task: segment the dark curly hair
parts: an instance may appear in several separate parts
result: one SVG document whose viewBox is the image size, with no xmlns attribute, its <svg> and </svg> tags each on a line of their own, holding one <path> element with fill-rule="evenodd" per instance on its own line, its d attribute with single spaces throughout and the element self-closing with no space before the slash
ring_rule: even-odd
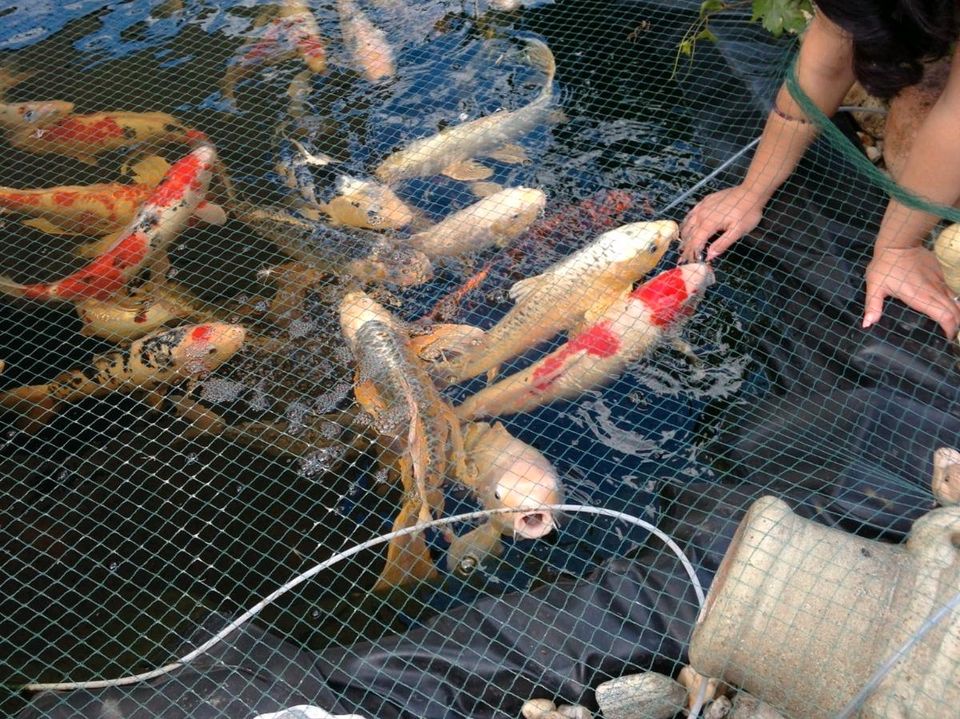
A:
<svg viewBox="0 0 960 719">
<path fill-rule="evenodd" d="M 856 77 L 867 90 L 878 97 L 890 98 L 904 88 L 921 80 L 924 61 L 937 59 L 946 56 L 958 34 L 957 0 L 816 0 L 817 9 L 852 37 L 854 50 L 854 69 Z"/>
</svg>

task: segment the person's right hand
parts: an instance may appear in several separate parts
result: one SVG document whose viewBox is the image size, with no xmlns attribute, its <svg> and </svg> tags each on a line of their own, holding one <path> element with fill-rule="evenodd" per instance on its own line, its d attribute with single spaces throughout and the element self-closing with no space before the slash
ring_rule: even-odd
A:
<svg viewBox="0 0 960 719">
<path fill-rule="evenodd" d="M 688 262 L 700 261 L 707 241 L 719 233 L 719 237 L 712 242 L 706 252 L 706 261 L 712 261 L 735 242 L 756 227 L 760 220 L 766 200 L 749 191 L 742 184 L 710 194 L 705 197 L 689 212 L 680 229 L 682 260 Z"/>
</svg>

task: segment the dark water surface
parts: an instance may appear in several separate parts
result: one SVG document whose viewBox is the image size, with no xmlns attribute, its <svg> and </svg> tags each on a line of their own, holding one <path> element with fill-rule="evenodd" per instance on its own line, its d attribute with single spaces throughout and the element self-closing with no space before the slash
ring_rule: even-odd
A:
<svg viewBox="0 0 960 719">
<path fill-rule="evenodd" d="M 253 204 L 280 203 L 289 192 L 275 176 L 279 137 L 289 129 L 361 177 L 396 147 L 452 123 L 523 105 L 538 93 L 542 78 L 523 58 L 521 38 L 533 34 L 547 41 L 559 63 L 555 90 L 566 119 L 522 138 L 532 162 L 522 165 L 493 164 L 499 184 L 541 187 L 548 195 L 547 216 L 600 191 L 626 189 L 633 203 L 621 222 L 648 218 L 706 172 L 691 115 L 674 102 L 670 57 L 637 59 L 638 46 L 598 3 L 559 3 L 474 17 L 474 3 L 412 2 L 368 7 L 397 50 L 398 77 L 373 87 L 345 68 L 333 3 L 314 8 L 322 31 L 330 39 L 328 73 L 312 78 L 305 117 L 290 118 L 287 85 L 302 66 L 298 59 L 257 71 L 237 88 L 238 108 L 228 108 L 219 92 L 224 69 L 253 28 L 256 1 L 174 2 L 0 2 L 0 62 L 34 74 L 8 92 L 6 100 L 63 99 L 77 103 L 77 111 L 130 110 L 169 112 L 211 136 L 242 197 Z M 170 660 L 162 646 L 210 609 L 232 614 L 332 553 L 387 530 L 400 500 L 396 485 L 364 454 L 339 463 L 326 454 L 291 458 L 249 448 L 220 437 L 184 438 L 186 424 L 130 396 L 76 404 L 33 437 L 18 432 L 7 422 L 0 430 L 0 657 L 4 684 L 117 676 Z M 701 359 L 695 367 L 674 350 L 664 350 L 605 389 L 507 420 L 510 431 L 540 449 L 559 469 L 569 499 L 650 516 L 655 483 L 697 476 L 696 445 L 709 434 L 703 418 L 761 380 L 750 356 L 737 350 L 739 298 L 733 285 L 715 288 L 684 332 Z M 568 517 L 559 532 L 539 542 L 506 542 L 506 552 L 466 580 L 444 572 L 439 584 L 383 598 L 367 592 L 380 569 L 382 551 L 370 551 L 325 573 L 268 609 L 259 620 L 314 649 L 403 627 L 483 591 L 502 591 L 579 573 L 644 541 L 645 533 L 601 519 Z M 335 295 L 320 291 L 307 295 L 307 312 L 297 327 L 255 329 L 275 341 L 270 350 L 250 348 L 199 389 L 199 397 L 232 420 L 292 420 L 349 406 L 352 375 L 335 320 Z M 224 227 L 191 227 L 171 254 L 177 282 L 222 308 L 273 291 L 256 272 L 286 259 L 273 244 L 234 219 Z M 0 303 L 0 356 L 6 363 L 2 388 L 45 381 L 112 346 L 83 336 L 71 308 Z M 412 321 L 489 259 L 497 261 L 480 291 L 472 295 L 452 320 L 489 326 L 510 307 L 505 290 L 517 277 L 534 273 L 590 238 L 561 232 L 517 265 L 490 255 L 442 268 L 430 285 L 391 293 L 397 314 Z M 33 156 L 0 144 L 0 186 L 30 187 L 116 180 L 123 154 L 106 155 L 94 168 L 64 158 Z M 71 252 L 76 238 L 53 238 L 6 220 L 3 269 L 20 279 L 58 276 L 79 262 Z M 434 220 L 473 201 L 465 184 L 434 176 L 398 185 L 401 197 Z M 472 499 L 451 487 L 447 512 L 476 508 Z M 443 568 L 444 540 L 430 535 L 438 566 Z"/>
</svg>

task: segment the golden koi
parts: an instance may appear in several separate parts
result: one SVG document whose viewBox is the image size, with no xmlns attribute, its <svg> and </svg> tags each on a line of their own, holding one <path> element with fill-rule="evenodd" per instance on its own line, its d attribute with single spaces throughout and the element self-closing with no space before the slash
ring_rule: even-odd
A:
<svg viewBox="0 0 960 719">
<path fill-rule="evenodd" d="M 72 113 L 75 107 L 74 103 L 63 101 L 29 101 L 17 103 L 0 103 L 0 126 L 8 130 L 25 129 L 34 131 L 59 121 Z"/>
<path fill-rule="evenodd" d="M 212 323 L 167 329 L 136 340 L 129 348 L 96 356 L 89 367 L 63 373 L 48 383 L 17 388 L 0 394 L 0 407 L 20 412 L 28 419 L 31 427 L 48 422 L 64 404 L 79 401 L 88 397 L 101 397 L 114 392 L 130 392 L 138 390 L 152 390 L 211 372 L 226 361 L 242 347 L 247 331 L 240 325 Z"/>
<path fill-rule="evenodd" d="M 84 267 L 70 275 L 54 282 L 24 285 L 0 277 L 0 292 L 35 300 L 53 301 L 57 300 L 106 299 L 120 290 L 151 260 L 163 255 L 168 245 L 179 233 L 204 199 L 216 159 L 216 153 L 212 145 L 202 144 L 172 165 L 162 181 L 154 188 L 129 225 L 105 251 Z"/>
<path fill-rule="evenodd" d="M 500 536 L 509 536 L 534 539 L 548 535 L 557 524 L 553 513 L 541 506 L 562 503 L 563 491 L 559 478 L 552 464 L 535 448 L 510 435 L 501 423 L 491 424 L 477 422 L 467 424 L 464 430 L 464 445 L 467 459 L 468 485 L 485 509 L 508 508 L 522 511 L 492 515 L 487 522 L 463 535 L 452 539 L 447 558 L 448 569 L 467 572 L 474 568 L 488 555 L 498 555 L 501 551 Z"/>
<path fill-rule="evenodd" d="M 479 252 L 493 245 L 504 247 L 529 227 L 544 209 L 546 201 L 545 193 L 538 189 L 519 187 L 501 190 L 447 217 L 436 225 L 409 238 L 410 245 L 426 254 L 429 258 L 458 256 Z"/>
<path fill-rule="evenodd" d="M 202 312 L 187 300 L 185 291 L 171 291 L 164 286 L 151 283 L 129 295 L 114 297 L 107 300 L 87 299 L 76 303 L 76 311 L 83 324 L 80 331 L 82 335 L 99 337 L 115 342 L 122 342 L 137 339 L 176 319 L 201 319 Z"/>
<path fill-rule="evenodd" d="M 55 154 L 73 158 L 87 164 L 97 164 L 96 155 L 146 141 L 173 140 L 186 142 L 203 139 L 202 133 L 188 128 L 170 114 L 159 112 L 128 112 L 118 111 L 96 113 L 84 115 L 68 115 L 57 121 L 39 128 L 31 126 L 14 128 L 8 131 L 7 138 L 10 144 L 22 150 L 42 154 Z"/>
<path fill-rule="evenodd" d="M 678 225 L 671 220 L 628 224 L 602 234 L 590 244 L 555 264 L 541 274 L 515 283 L 509 292 L 516 304 L 481 340 L 455 360 L 436 367 L 451 382 L 461 381 L 496 368 L 502 363 L 565 330 L 572 328 L 601 314 L 637 280 L 654 268 L 678 234 Z"/>
<path fill-rule="evenodd" d="M 407 205 L 387 186 L 371 180 L 362 180 L 346 175 L 340 175 L 336 181 L 337 194 L 328 202 L 318 204 L 322 211 L 328 215 L 333 222 L 344 225 L 375 230 L 390 229 L 398 229 L 408 226 L 414 219 L 416 213 Z"/>
<path fill-rule="evenodd" d="M 337 4 L 344 43 L 350 52 L 354 66 L 360 69 L 365 78 L 373 83 L 392 77 L 397 72 L 392 49 L 386 38 L 386 34 L 372 23 L 353 0 L 338 0 Z"/>
<path fill-rule="evenodd" d="M 399 529 L 430 518 L 443 509 L 442 487 L 448 468 L 447 442 L 452 442 L 458 477 L 463 475 L 462 459 L 463 455 L 459 426 L 449 405 L 440 395 L 423 366 L 407 345 L 407 335 L 390 313 L 363 292 L 351 292 L 344 297 L 340 310 L 341 327 L 357 362 L 358 383 L 355 392 L 358 402 L 374 417 L 374 426 L 380 437 L 397 452 L 405 494 L 404 502 L 393 529 Z M 378 588 L 392 587 L 408 581 L 432 578 L 437 573 L 422 535 L 417 533 L 392 542 L 388 548 L 387 563 L 377 584 Z"/>
<path fill-rule="evenodd" d="M 696 263 L 682 265 L 658 275 L 610 306 L 601 316 L 555 351 L 523 370 L 471 396 L 457 408 L 457 415 L 463 419 L 491 416 L 502 416 L 527 411 L 559 399 L 571 399 L 618 376 L 628 364 L 641 358 L 656 346 L 669 328 L 691 313 L 702 293 L 713 281 L 713 272 L 707 264 Z"/>
<path fill-rule="evenodd" d="M 552 85 L 555 73 L 555 62 L 551 50 L 540 40 L 529 39 L 528 44 L 528 56 L 545 71 L 546 79 L 543 89 L 531 103 L 517 110 L 496 112 L 490 115 L 447 128 L 433 136 L 417 140 L 383 160 L 375 171 L 376 177 L 388 183 L 414 177 L 444 174 L 458 180 L 480 180 L 488 178 L 493 172 L 471 159 L 476 157 L 487 156 L 507 162 L 522 162 L 527 158 L 521 147 L 511 144 L 514 140 L 526 134 L 548 119 L 553 101 Z"/>
<path fill-rule="evenodd" d="M 266 24 L 266 28 L 261 37 L 241 48 L 241 54 L 230 63 L 222 84 L 222 93 L 231 104 L 235 103 L 235 88 L 238 81 L 252 73 L 257 68 L 283 62 L 299 55 L 310 71 L 317 74 L 324 72 L 326 65 L 326 46 L 312 12 L 307 4 L 301 0 L 282 0 L 278 7 L 265 10 L 257 19 L 256 24 L 261 25 Z"/>
</svg>

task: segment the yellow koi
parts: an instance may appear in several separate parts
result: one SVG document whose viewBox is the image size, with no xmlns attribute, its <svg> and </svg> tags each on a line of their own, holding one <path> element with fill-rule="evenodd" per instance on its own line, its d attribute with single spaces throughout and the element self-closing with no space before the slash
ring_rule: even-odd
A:
<svg viewBox="0 0 960 719">
<path fill-rule="evenodd" d="M 396 70 L 393 52 L 384 32 L 372 23 L 353 0 L 338 0 L 337 4 L 344 43 L 348 49 L 354 64 L 368 81 L 375 83 L 393 76 Z"/>
<path fill-rule="evenodd" d="M 8 130 L 25 129 L 29 131 L 34 131 L 59 121 L 72 113 L 75 107 L 74 103 L 62 101 L 30 101 L 15 103 L 0 103 L 0 126 Z"/>
<path fill-rule="evenodd" d="M 488 178 L 493 172 L 471 159 L 487 155 L 506 162 L 523 162 L 526 158 L 522 148 L 512 144 L 514 140 L 528 133 L 549 118 L 553 101 L 552 85 L 555 73 L 555 60 L 549 48 L 542 41 L 530 39 L 528 43 L 528 55 L 546 74 L 545 84 L 537 98 L 522 108 L 511 111 L 500 111 L 484 117 L 446 128 L 435 135 L 417 140 L 383 160 L 374 172 L 384 182 L 390 183 L 409 178 L 441 174 L 460 180 L 482 180 Z"/>
<path fill-rule="evenodd" d="M 412 235 L 408 243 L 432 259 L 439 257 L 455 257 L 479 252 L 493 245 L 504 247 L 528 228 L 545 208 L 546 194 L 538 189 L 516 187 L 499 191 L 447 217 L 433 227 Z"/>
</svg>

